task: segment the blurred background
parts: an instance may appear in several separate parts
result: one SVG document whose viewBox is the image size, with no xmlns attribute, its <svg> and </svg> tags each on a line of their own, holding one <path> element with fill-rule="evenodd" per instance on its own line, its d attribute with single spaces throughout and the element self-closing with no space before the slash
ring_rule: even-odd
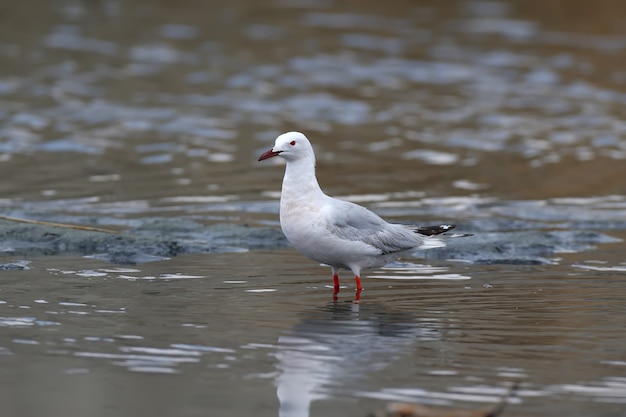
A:
<svg viewBox="0 0 626 417">
<path fill-rule="evenodd" d="M 259 153 L 272 145 L 276 135 L 288 130 L 301 130 L 313 141 L 318 153 L 320 183 L 330 194 L 344 196 L 378 194 L 416 193 L 422 196 L 487 196 L 502 199 L 536 199 L 624 195 L 626 168 L 626 72 L 623 59 L 626 46 L 626 6 L 618 1 L 591 3 L 580 1 L 393 1 L 379 2 L 279 0 L 269 2 L 184 0 L 179 2 L 128 0 L 39 2 L 28 0 L 0 4 L 0 168 L 2 173 L 0 209 L 8 214 L 61 213 L 71 220 L 71 210 L 123 218 L 148 213 L 202 214 L 205 221 L 265 222 L 273 218 L 240 213 L 264 211 L 262 202 L 275 200 L 283 172 L 255 162 Z"/>
</svg>

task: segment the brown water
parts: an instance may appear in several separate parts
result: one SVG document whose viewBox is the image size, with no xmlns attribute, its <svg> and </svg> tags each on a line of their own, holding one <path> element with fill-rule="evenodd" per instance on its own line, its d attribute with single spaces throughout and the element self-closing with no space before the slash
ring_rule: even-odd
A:
<svg viewBox="0 0 626 417">
<path fill-rule="evenodd" d="M 126 228 L 149 216 L 182 216 L 205 222 L 277 226 L 277 200 L 283 168 L 255 161 L 281 131 L 304 130 L 317 148 L 320 184 L 329 194 L 359 202 L 396 221 L 453 221 L 470 231 L 590 230 L 626 239 L 626 91 L 624 5 L 620 2 L 547 1 L 364 2 L 285 0 L 268 2 L 222 1 L 109 1 L 85 3 L 24 1 L 0 6 L 0 209 L 2 214 Z M 331 301 L 329 272 L 291 250 L 188 256 L 128 268 L 79 257 L 27 257 L 31 270 L 1 272 L 0 297 L 0 406 L 7 416 L 127 415 L 232 416 L 358 416 L 383 408 L 388 399 L 470 408 L 496 401 L 510 380 L 522 382 L 505 416 L 620 416 L 626 414 L 625 244 L 619 241 L 594 247 L 561 248 L 545 265 L 477 264 L 417 259 L 366 274 L 361 303 L 352 303 L 353 281 L 344 273 L 339 301 Z M 1 262 L 17 260 L 7 252 Z"/>
</svg>

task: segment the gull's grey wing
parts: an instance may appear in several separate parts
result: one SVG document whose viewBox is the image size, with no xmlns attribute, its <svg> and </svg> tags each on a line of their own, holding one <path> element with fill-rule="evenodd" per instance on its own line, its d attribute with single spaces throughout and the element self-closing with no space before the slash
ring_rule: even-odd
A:
<svg viewBox="0 0 626 417">
<path fill-rule="evenodd" d="M 360 241 L 379 249 L 382 255 L 405 251 L 420 245 L 423 239 L 407 227 L 397 224 L 388 223 L 374 213 L 359 205 L 345 201 L 333 199 L 331 204 L 326 205 L 322 211 L 329 231 L 335 236 L 342 239 L 352 241 Z"/>
</svg>

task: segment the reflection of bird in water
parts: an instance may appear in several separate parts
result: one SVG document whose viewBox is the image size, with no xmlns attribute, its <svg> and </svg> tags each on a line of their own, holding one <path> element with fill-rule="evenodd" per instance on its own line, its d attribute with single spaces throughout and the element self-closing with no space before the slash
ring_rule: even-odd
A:
<svg viewBox="0 0 626 417">
<path fill-rule="evenodd" d="M 311 403 L 315 400 L 328 397 L 326 390 L 331 386 L 345 385 L 350 379 L 357 379 L 365 376 L 369 373 L 383 368 L 402 353 L 411 351 L 414 341 L 437 340 L 441 337 L 435 328 L 424 325 L 417 326 L 413 316 L 405 312 L 392 311 L 380 305 L 368 305 L 331 303 L 320 308 L 304 313 L 300 323 L 296 325 L 288 335 L 282 336 L 278 339 L 277 365 L 279 372 L 276 382 L 278 399 L 280 403 L 280 417 L 308 417 Z M 375 356 L 384 352 L 384 359 Z"/>
</svg>

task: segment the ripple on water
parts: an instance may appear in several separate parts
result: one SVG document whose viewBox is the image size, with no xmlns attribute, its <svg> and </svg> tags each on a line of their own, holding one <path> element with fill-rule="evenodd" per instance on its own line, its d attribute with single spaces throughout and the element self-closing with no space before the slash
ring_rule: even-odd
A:
<svg viewBox="0 0 626 417">
<path fill-rule="evenodd" d="M 124 353 L 86 352 L 75 352 L 74 356 L 78 357 L 113 360 L 112 364 L 123 367 L 132 372 L 163 373 L 171 374 L 181 372 L 175 367 L 181 364 L 198 363 L 199 359 L 194 354 L 187 352 L 187 355 L 181 356 L 177 356 L 167 352 L 158 353 L 157 349 L 146 354 Z"/>
<path fill-rule="evenodd" d="M 43 326 L 59 326 L 61 323 L 53 321 L 37 319 L 36 317 L 0 317 L 0 327 L 20 327 Z"/>
<path fill-rule="evenodd" d="M 392 263 L 381 269 L 372 273 L 367 273 L 366 277 L 371 278 L 391 280 L 449 280 L 454 281 L 471 279 L 472 277 L 456 273 L 444 273 L 450 269 L 447 267 L 435 267 L 428 265 L 422 265 L 406 263 Z"/>
<path fill-rule="evenodd" d="M 389 401 L 397 401 L 422 404 L 439 405 L 451 405 L 457 402 L 492 403 L 496 403 L 500 401 L 503 395 L 506 395 L 509 391 L 509 387 L 497 387 L 482 386 L 478 387 L 450 387 L 448 391 L 437 391 L 415 388 L 386 388 L 378 392 L 371 392 L 357 391 L 355 395 L 366 398 L 371 398 Z M 522 401 L 518 398 L 508 398 L 508 402 L 521 405 Z"/>
<path fill-rule="evenodd" d="M 595 265 L 591 265 L 587 263 L 581 264 L 573 264 L 572 267 L 580 269 L 593 271 L 614 272 L 626 272 L 626 265 L 603 266 Z"/>
<path fill-rule="evenodd" d="M 116 366 L 121 366 L 132 372 L 176 374 L 182 372 L 180 366 L 199 363 L 204 355 L 219 355 L 216 361 L 228 360 L 229 355 L 236 353 L 236 350 L 214 346 L 179 343 L 175 343 L 166 348 L 145 346 L 118 346 L 114 352 L 80 351 L 74 352 L 73 356 L 85 358 L 103 359 Z M 115 339 L 132 340 L 143 340 L 142 336 L 117 336 L 113 338 L 109 338 L 111 342 Z M 94 341 L 105 341 L 101 338 L 95 338 Z"/>
</svg>

